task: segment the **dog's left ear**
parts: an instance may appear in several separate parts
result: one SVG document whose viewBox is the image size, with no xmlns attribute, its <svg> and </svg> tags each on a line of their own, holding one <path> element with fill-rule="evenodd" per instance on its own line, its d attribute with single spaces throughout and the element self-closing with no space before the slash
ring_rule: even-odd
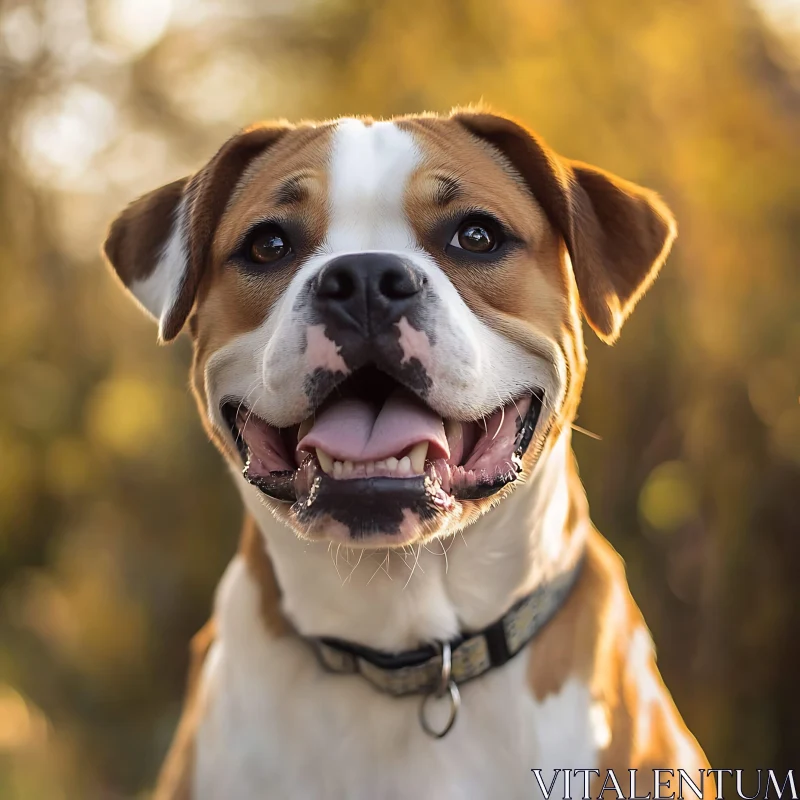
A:
<svg viewBox="0 0 800 800">
<path fill-rule="evenodd" d="M 507 118 L 487 113 L 456 112 L 452 117 L 473 134 L 496 148 L 521 175 L 552 223 L 563 235 L 571 260 L 581 305 L 588 323 L 603 340 L 610 343 L 616 340 L 623 323 L 639 299 L 654 280 L 670 249 L 676 234 L 676 224 L 671 212 L 655 193 L 589 165 L 562 158 L 519 124 Z"/>
<path fill-rule="evenodd" d="M 172 340 L 181 330 L 194 304 L 197 291 L 209 254 L 214 233 L 236 184 L 251 161 L 277 142 L 290 129 L 288 125 L 258 125 L 229 139 L 207 165 L 191 177 L 184 178 L 150 192 L 129 205 L 112 223 L 104 247 L 104 254 L 120 279 L 136 300 L 159 324 L 159 339 L 164 342 Z"/>
</svg>

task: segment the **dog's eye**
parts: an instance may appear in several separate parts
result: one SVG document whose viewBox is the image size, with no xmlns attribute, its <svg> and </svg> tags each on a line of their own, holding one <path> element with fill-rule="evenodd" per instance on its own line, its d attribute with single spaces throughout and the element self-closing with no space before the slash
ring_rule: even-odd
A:
<svg viewBox="0 0 800 800">
<path fill-rule="evenodd" d="M 274 224 L 260 230 L 252 240 L 249 247 L 248 254 L 251 261 L 258 264 L 272 264 L 279 261 L 291 252 L 291 247 L 287 236 L 282 229 Z"/>
<path fill-rule="evenodd" d="M 476 219 L 472 218 L 461 223 L 449 243 L 450 246 L 473 253 L 481 254 L 494 252 L 501 245 L 502 237 L 497 225 L 492 219 Z"/>
</svg>

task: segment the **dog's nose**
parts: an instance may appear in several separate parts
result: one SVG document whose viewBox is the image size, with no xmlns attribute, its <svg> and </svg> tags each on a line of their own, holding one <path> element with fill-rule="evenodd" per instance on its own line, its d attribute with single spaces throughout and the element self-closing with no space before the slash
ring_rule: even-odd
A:
<svg viewBox="0 0 800 800">
<path fill-rule="evenodd" d="M 421 297 L 426 279 L 415 267 L 397 255 L 376 253 L 361 253 L 341 256 L 328 263 L 318 276 L 314 306 L 326 322 L 357 329 L 364 334 L 373 333 L 395 323 L 403 316 L 408 314 Z"/>
</svg>

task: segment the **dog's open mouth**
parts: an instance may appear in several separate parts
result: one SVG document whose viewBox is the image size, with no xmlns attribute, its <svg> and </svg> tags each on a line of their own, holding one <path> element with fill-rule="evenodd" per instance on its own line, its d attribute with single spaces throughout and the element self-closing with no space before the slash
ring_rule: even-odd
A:
<svg viewBox="0 0 800 800">
<path fill-rule="evenodd" d="M 404 386 L 374 367 L 364 367 L 338 385 L 306 421 L 288 428 L 275 428 L 256 416 L 243 402 L 228 399 L 221 408 L 245 464 L 244 476 L 270 497 L 290 502 L 305 499 L 307 508 L 319 500 L 324 504 L 334 496 L 362 503 L 389 503 L 419 496 L 444 511 L 457 501 L 489 496 L 517 478 L 522 468 L 522 457 L 530 444 L 542 406 L 543 394 L 536 389 L 499 408 L 486 417 L 467 422 L 444 419 Z"/>
</svg>

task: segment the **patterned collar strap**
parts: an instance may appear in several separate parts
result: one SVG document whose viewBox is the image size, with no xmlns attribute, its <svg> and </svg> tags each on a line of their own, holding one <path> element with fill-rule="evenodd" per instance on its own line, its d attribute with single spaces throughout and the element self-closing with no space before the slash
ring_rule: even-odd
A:
<svg viewBox="0 0 800 800">
<path fill-rule="evenodd" d="M 578 578 L 583 561 L 580 557 L 575 565 L 552 581 L 539 587 L 513 605 L 505 615 L 479 632 L 461 635 L 457 639 L 398 653 L 387 653 L 333 638 L 310 638 L 323 665 L 328 671 L 344 674 L 359 674 L 380 690 L 395 696 L 423 694 L 425 698 L 450 696 L 451 713 L 449 721 L 444 730 L 432 731 L 426 720 L 426 702 L 421 707 L 421 723 L 426 732 L 437 738 L 445 735 L 454 722 L 460 702 L 458 686 L 504 664 L 518 653 L 555 615 L 565 602 Z"/>
</svg>

